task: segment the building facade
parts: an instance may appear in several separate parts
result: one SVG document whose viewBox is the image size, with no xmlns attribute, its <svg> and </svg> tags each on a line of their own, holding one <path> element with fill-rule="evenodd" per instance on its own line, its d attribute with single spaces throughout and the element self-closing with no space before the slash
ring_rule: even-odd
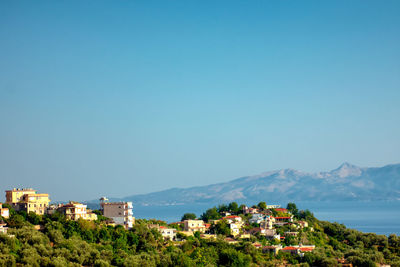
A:
<svg viewBox="0 0 400 267">
<path fill-rule="evenodd" d="M 204 233 L 206 228 L 203 220 L 185 220 L 184 223 L 184 231 L 193 232 L 199 231 L 200 232 Z"/>
<path fill-rule="evenodd" d="M 87 205 L 77 202 L 71 201 L 67 204 L 61 205 L 57 209 L 57 211 L 65 215 L 67 219 L 72 220 L 84 219 L 85 220 L 97 220 L 97 215 L 92 212 L 90 211 L 92 210 L 87 209 Z"/>
<path fill-rule="evenodd" d="M 133 207 L 132 202 L 110 202 L 105 198 L 101 198 L 100 203 L 103 213 L 104 216 L 113 220 L 116 224 L 121 225 L 122 225 L 127 229 L 128 229 L 132 228 L 134 223 L 135 223 L 135 219 L 133 216 Z"/>
<path fill-rule="evenodd" d="M 14 209 L 19 211 L 22 210 L 28 212 L 26 213 L 33 212 L 37 214 L 41 215 L 45 214 L 49 205 L 50 200 L 49 198 L 49 194 L 38 194 L 37 191 L 31 188 L 25 189 L 19 189 L 14 188 L 14 189 L 6 191 L 6 203 L 11 205 Z"/>
<path fill-rule="evenodd" d="M 173 228 L 168 228 L 164 226 L 160 226 L 159 229 L 159 230 L 161 234 L 165 240 L 169 240 L 173 241 L 176 240 L 176 236 L 177 230 Z"/>
<path fill-rule="evenodd" d="M 7 219 L 8 217 L 9 219 L 9 210 L 8 208 L 4 208 L 2 203 L 0 203 L 0 216 Z"/>
</svg>

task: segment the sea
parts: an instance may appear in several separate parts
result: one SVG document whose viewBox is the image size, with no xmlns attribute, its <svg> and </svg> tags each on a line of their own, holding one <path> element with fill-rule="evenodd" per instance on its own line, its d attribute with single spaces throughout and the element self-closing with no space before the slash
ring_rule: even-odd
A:
<svg viewBox="0 0 400 267">
<path fill-rule="evenodd" d="M 296 202 L 297 207 L 301 210 L 310 210 L 317 219 L 326 221 L 342 223 L 348 228 L 355 229 L 367 233 L 375 233 L 381 235 L 388 235 L 393 234 L 400 235 L 400 201 L 355 202 L 351 201 L 345 201 L 341 202 Z M 193 204 L 189 205 L 152 206 L 134 206 L 133 212 L 136 218 L 151 219 L 155 218 L 166 221 L 169 223 L 179 221 L 184 213 L 195 213 L 198 217 L 209 208 L 214 206 L 211 204 Z M 286 208 L 286 203 L 267 203 L 270 204 L 278 204 Z"/>
</svg>

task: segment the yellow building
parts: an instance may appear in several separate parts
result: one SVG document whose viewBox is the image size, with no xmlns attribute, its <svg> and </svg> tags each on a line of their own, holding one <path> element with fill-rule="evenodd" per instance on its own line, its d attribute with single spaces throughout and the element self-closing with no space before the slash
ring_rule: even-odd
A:
<svg viewBox="0 0 400 267">
<path fill-rule="evenodd" d="M 87 205 L 76 202 L 70 201 L 68 204 L 62 205 L 57 209 L 60 212 L 65 215 L 67 219 L 72 220 L 84 219 L 85 220 L 97 220 L 97 215 L 92 212 L 90 211 L 92 210 L 87 209 Z"/>
<path fill-rule="evenodd" d="M 6 191 L 6 203 L 12 205 L 13 208 L 17 210 L 23 210 L 27 212 L 27 213 L 32 212 L 37 213 L 35 214 L 41 215 L 45 214 L 49 205 L 50 200 L 49 198 L 49 194 L 38 194 L 37 191 L 31 188 L 27 189 L 19 189 L 14 188 L 14 189 Z"/>
</svg>

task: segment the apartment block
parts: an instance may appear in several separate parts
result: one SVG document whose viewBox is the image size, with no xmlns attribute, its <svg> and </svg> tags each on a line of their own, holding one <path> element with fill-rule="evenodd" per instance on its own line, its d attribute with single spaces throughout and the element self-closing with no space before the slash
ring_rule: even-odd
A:
<svg viewBox="0 0 400 267">
<path fill-rule="evenodd" d="M 104 197 L 100 199 L 100 203 L 103 213 L 104 216 L 113 220 L 116 224 L 121 225 L 122 225 L 127 229 L 132 228 L 134 223 L 135 223 L 135 219 L 133 216 L 133 210 L 132 212 L 133 207 L 132 202 L 108 202 L 107 198 Z"/>
<path fill-rule="evenodd" d="M 22 210 L 28 213 L 33 212 L 39 215 L 43 215 L 46 211 L 50 201 L 49 194 L 38 194 L 37 191 L 31 188 L 24 189 L 14 188 L 14 189 L 6 191 L 6 203 L 11 205 L 14 209 L 19 211 Z"/>
</svg>

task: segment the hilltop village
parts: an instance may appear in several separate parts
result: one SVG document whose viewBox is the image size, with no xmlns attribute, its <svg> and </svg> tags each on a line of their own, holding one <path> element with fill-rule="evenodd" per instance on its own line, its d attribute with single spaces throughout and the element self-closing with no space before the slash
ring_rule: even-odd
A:
<svg viewBox="0 0 400 267">
<path fill-rule="evenodd" d="M 165 240 L 180 241 L 186 236 L 197 234 L 206 239 L 216 239 L 218 234 L 226 236 L 225 241 L 230 244 L 236 244 L 242 239 L 250 239 L 254 236 L 262 236 L 269 245 L 265 246 L 259 242 L 253 242 L 254 247 L 276 254 L 281 250 L 303 256 L 307 252 L 311 252 L 316 246 L 302 243 L 292 245 L 282 246 L 281 242 L 288 238 L 297 237 L 299 233 L 298 230 L 308 228 L 308 222 L 295 219 L 291 211 L 278 205 L 267 205 L 262 202 L 257 206 L 249 207 L 245 205 L 239 206 L 234 202 L 227 206 L 222 205 L 218 208 L 210 209 L 201 217 L 205 219 L 197 219 L 195 214 L 186 214 L 182 217 L 182 221 L 169 224 L 161 221 L 157 224 L 148 224 L 149 228 L 157 229 Z M 128 230 L 132 228 L 135 221 L 132 202 L 110 202 L 104 197 L 100 198 L 101 209 L 94 212 L 86 207 L 87 205 L 74 201 L 64 204 L 50 204 L 49 193 L 39 193 L 31 188 L 23 189 L 15 188 L 6 192 L 6 204 L 10 205 L 15 211 L 22 211 L 39 215 L 59 213 L 65 216 L 66 220 L 82 220 L 97 221 L 99 215 L 106 217 L 103 223 L 110 226 L 120 225 Z M 0 204 L 0 212 L 2 217 L 9 218 L 9 209 Z M 3 222 L 0 231 L 6 232 L 7 228 Z"/>
<path fill-rule="evenodd" d="M 294 203 L 290 203 L 284 208 L 278 205 L 271 205 L 261 202 L 253 206 L 239 205 L 235 202 L 208 209 L 199 217 L 192 213 L 185 213 L 179 222 L 169 223 L 155 219 L 149 220 L 140 219 L 136 220 L 133 215 L 133 206 L 131 202 L 111 202 L 105 197 L 99 198 L 100 210 L 89 210 L 86 204 L 73 201 L 63 204 L 51 204 L 49 194 L 39 193 L 32 188 L 6 190 L 6 202 L 0 204 L 0 266 L 15 266 L 19 264 L 34 266 L 197 266 L 289 266 L 299 264 L 303 266 L 374 266 L 387 266 L 385 262 L 394 262 L 393 266 L 400 266 L 400 258 L 398 254 L 400 246 L 400 239 L 394 235 L 389 238 L 372 234 L 363 234 L 354 230 L 347 229 L 342 225 L 318 221 L 309 210 L 299 211 Z"/>
</svg>

